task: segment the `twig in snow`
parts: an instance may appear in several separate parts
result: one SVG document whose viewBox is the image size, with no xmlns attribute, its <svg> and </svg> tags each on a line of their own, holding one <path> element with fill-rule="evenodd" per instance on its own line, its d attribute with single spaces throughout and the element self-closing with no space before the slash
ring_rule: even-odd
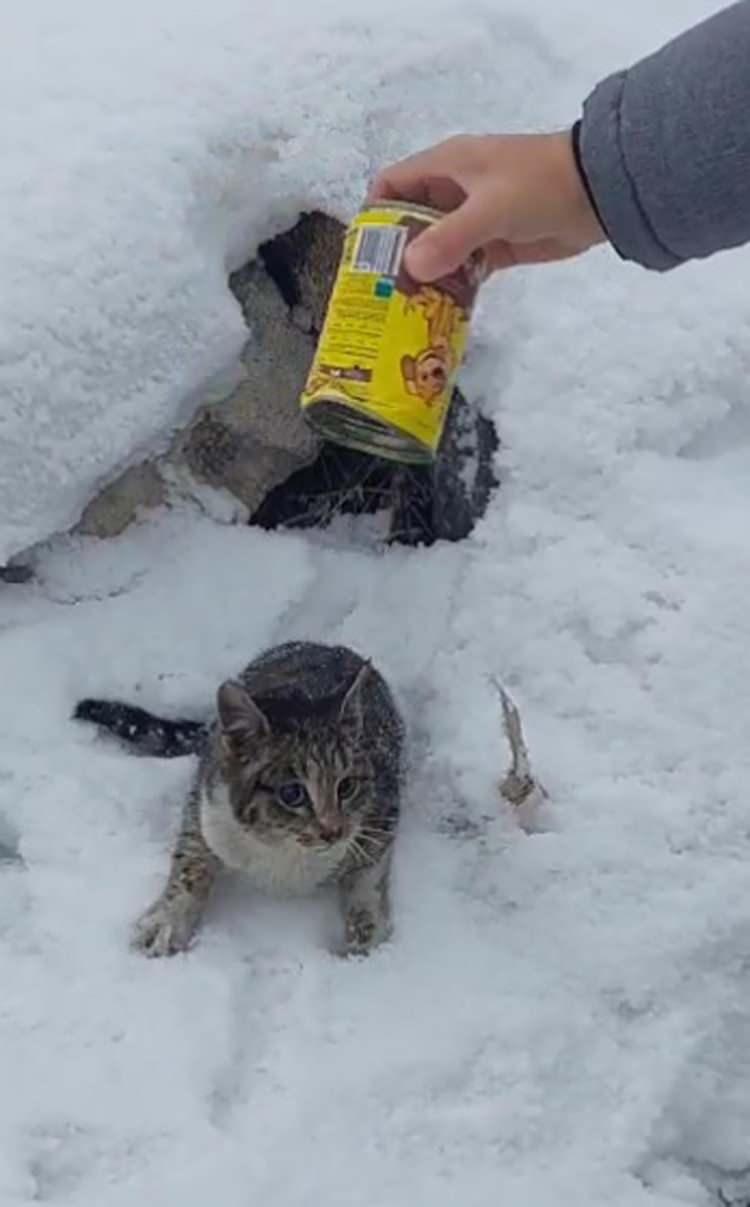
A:
<svg viewBox="0 0 750 1207">
<path fill-rule="evenodd" d="M 503 726 L 511 754 L 511 762 L 510 767 L 500 784 L 500 795 L 516 808 L 545 799 L 547 795 L 543 787 L 536 779 L 531 770 L 530 761 L 518 710 L 507 692 L 499 681 L 493 677 L 492 682 L 500 696 L 503 712 Z"/>
</svg>

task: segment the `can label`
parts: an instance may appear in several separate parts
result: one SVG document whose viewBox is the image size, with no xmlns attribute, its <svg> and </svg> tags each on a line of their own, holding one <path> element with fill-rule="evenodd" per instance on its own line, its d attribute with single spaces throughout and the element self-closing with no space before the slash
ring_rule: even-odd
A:
<svg viewBox="0 0 750 1207">
<path fill-rule="evenodd" d="M 450 275 L 428 285 L 415 281 L 406 271 L 403 263 L 406 246 L 442 215 L 405 203 L 387 203 L 363 209 L 346 232 L 342 257 L 317 350 L 300 402 L 312 423 L 316 402 L 335 402 L 367 416 L 434 454 L 439 444 L 457 372 L 465 351 L 470 315 L 483 270 L 480 256 Z"/>
</svg>

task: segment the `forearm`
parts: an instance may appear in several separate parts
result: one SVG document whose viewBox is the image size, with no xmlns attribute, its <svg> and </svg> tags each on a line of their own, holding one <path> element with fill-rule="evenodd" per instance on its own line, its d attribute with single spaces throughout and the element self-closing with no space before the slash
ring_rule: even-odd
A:
<svg viewBox="0 0 750 1207">
<path fill-rule="evenodd" d="M 681 263 L 750 241 L 750 0 L 742 0 L 679 37 L 629 70 L 605 79 L 585 102 L 580 131 L 581 163 L 601 221 L 610 240 L 622 257 L 663 272 Z"/>
</svg>

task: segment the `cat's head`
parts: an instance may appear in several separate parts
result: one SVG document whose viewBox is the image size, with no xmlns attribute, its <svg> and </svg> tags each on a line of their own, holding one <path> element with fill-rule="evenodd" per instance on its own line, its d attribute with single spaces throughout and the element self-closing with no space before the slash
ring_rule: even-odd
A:
<svg viewBox="0 0 750 1207">
<path fill-rule="evenodd" d="M 372 670 L 366 663 L 343 692 L 320 703 L 292 694 L 280 700 L 256 700 L 241 683 L 231 680 L 222 684 L 217 695 L 220 772 L 228 791 L 232 809 L 237 821 L 252 829 L 257 837 L 273 844 L 293 836 L 303 846 L 320 849 L 351 841 L 361 828 L 362 818 L 372 801 L 373 773 L 366 746 L 364 696 Z"/>
</svg>

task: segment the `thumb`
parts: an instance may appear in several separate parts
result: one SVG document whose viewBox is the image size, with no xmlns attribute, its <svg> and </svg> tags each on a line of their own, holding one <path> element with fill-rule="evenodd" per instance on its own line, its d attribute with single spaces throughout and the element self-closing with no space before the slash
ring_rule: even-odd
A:
<svg viewBox="0 0 750 1207">
<path fill-rule="evenodd" d="M 415 239 L 406 249 L 405 262 L 407 270 L 416 280 L 433 281 L 456 270 L 468 260 L 472 253 L 498 235 L 502 226 L 496 199 L 476 194 L 467 198 L 460 207 L 445 216 Z"/>
</svg>

